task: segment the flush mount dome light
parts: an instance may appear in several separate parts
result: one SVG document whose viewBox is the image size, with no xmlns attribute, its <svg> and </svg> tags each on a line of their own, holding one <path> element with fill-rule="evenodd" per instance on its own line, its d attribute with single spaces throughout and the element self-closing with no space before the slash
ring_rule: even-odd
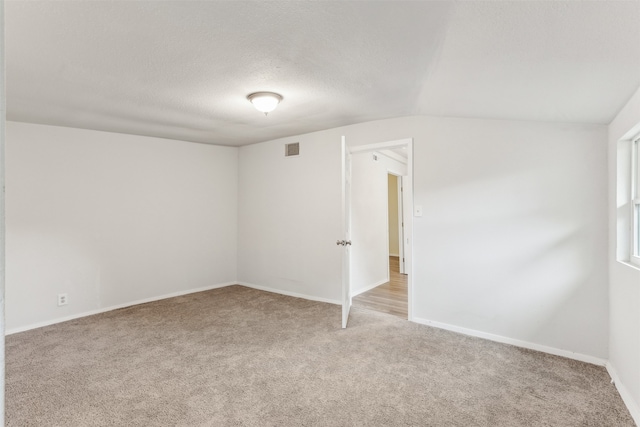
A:
<svg viewBox="0 0 640 427">
<path fill-rule="evenodd" d="M 258 92 L 250 94 L 247 98 L 254 106 L 258 110 L 265 113 L 265 115 L 274 110 L 283 98 L 282 96 L 276 93 L 270 92 Z"/>
</svg>

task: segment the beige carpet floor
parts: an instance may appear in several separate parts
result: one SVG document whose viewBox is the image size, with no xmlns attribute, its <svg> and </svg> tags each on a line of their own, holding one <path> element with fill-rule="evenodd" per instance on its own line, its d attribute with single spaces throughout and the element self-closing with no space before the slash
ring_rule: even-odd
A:
<svg viewBox="0 0 640 427">
<path fill-rule="evenodd" d="M 8 336 L 6 360 L 6 414 L 8 426 L 502 426 L 634 426 L 631 418 L 604 368 L 419 325 L 388 315 L 354 308 L 348 330 L 340 330 L 340 307 L 235 286 L 230 287 L 141 305 Z"/>
</svg>

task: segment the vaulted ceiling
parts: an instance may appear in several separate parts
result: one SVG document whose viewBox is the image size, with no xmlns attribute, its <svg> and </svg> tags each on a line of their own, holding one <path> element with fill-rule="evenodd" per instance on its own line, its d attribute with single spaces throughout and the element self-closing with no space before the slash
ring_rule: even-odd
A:
<svg viewBox="0 0 640 427">
<path fill-rule="evenodd" d="M 307 2 L 129 1 L 5 1 L 7 81 L 7 116 L 10 120 L 75 127 L 225 145 L 242 145 L 354 123 L 410 115 L 424 115 L 608 124 L 640 84 L 640 1 L 412 1 Z M 279 108 L 265 118 L 245 98 L 250 92 L 272 90 L 285 97 Z"/>
</svg>

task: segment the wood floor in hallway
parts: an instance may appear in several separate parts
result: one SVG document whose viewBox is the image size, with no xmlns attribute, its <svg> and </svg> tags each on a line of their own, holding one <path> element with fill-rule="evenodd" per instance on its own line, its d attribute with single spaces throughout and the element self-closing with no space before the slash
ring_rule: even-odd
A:
<svg viewBox="0 0 640 427">
<path fill-rule="evenodd" d="M 407 280 L 408 276 L 399 272 L 399 257 L 390 256 L 390 281 L 353 298 L 352 303 L 354 307 L 359 307 L 386 313 L 406 319 L 408 315 L 407 307 L 408 301 Z"/>
</svg>

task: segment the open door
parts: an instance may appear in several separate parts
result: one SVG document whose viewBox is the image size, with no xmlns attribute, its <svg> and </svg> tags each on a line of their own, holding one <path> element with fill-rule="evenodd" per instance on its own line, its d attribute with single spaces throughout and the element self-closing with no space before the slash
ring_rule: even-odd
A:
<svg viewBox="0 0 640 427">
<path fill-rule="evenodd" d="M 399 265 L 399 270 L 400 274 L 405 274 L 405 250 L 404 225 L 405 221 L 404 216 L 404 205 L 403 182 L 404 176 L 397 176 L 397 192 L 398 198 L 397 202 L 398 212 L 398 243 Z"/>
<path fill-rule="evenodd" d="M 337 244 L 341 246 L 343 251 L 342 260 L 342 328 L 346 328 L 348 320 L 351 304 L 350 275 L 350 257 L 351 235 L 351 205 L 350 201 L 351 191 L 351 155 L 346 144 L 346 140 L 343 135 L 341 144 L 342 154 L 342 240 L 338 240 Z"/>
<path fill-rule="evenodd" d="M 400 274 L 408 274 L 408 270 L 405 261 L 406 255 L 409 251 L 408 247 L 409 243 L 408 235 L 406 232 L 406 226 L 409 222 L 412 209 L 410 205 L 410 201 L 408 195 L 408 189 L 410 181 L 407 176 L 403 176 L 398 179 L 400 186 L 400 193 L 399 191 L 400 198 L 399 209 L 400 213 L 401 223 L 402 224 L 400 232 L 401 239 L 400 248 L 401 255 L 400 262 Z"/>
</svg>

